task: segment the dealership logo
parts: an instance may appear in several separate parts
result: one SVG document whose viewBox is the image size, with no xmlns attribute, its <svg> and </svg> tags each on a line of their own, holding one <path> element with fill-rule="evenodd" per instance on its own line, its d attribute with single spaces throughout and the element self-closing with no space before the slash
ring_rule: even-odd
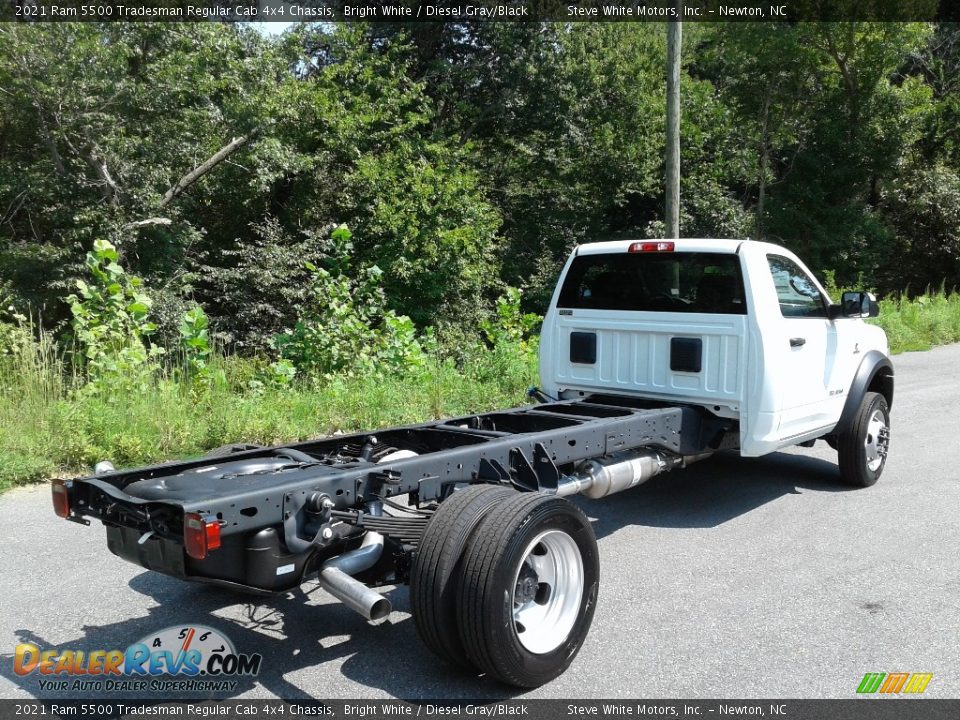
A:
<svg viewBox="0 0 960 720">
<path fill-rule="evenodd" d="M 216 629 L 204 625 L 170 626 L 145 637 L 123 649 L 101 649 L 89 650 L 68 648 L 42 649 L 34 643 L 21 643 L 16 646 L 13 660 L 15 673 L 20 676 L 35 674 L 42 676 L 74 677 L 78 676 L 129 677 L 185 676 L 189 678 L 200 676 L 212 677 L 253 676 L 259 673 L 262 658 L 260 654 L 239 654 L 230 639 Z"/>
<path fill-rule="evenodd" d="M 919 694 L 924 692 L 933 677 L 933 673 L 901 673 L 866 673 L 856 691 L 859 694 Z"/>
</svg>

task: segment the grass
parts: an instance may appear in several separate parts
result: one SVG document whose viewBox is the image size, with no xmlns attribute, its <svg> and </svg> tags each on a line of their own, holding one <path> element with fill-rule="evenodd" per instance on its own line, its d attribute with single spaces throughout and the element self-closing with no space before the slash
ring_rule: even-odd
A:
<svg viewBox="0 0 960 720">
<path fill-rule="evenodd" d="M 880 317 L 870 321 L 885 329 L 892 353 L 923 350 L 936 346 L 960 341 L 960 293 L 955 292 L 947 293 L 942 290 L 935 293 L 929 293 L 912 299 L 904 297 L 880 300 Z"/>
<path fill-rule="evenodd" d="M 219 358 L 217 380 L 199 389 L 168 375 L 152 378 L 140 387 L 97 394 L 78 390 L 78 384 L 54 346 L 40 344 L 0 359 L 0 491 L 60 475 L 87 474 L 94 463 L 108 458 L 118 467 L 128 467 L 199 455 L 214 447 L 235 442 L 279 444 L 342 432 L 417 422 L 524 404 L 526 390 L 536 379 L 535 355 L 515 348 L 484 352 L 458 368 L 449 360 L 402 376 L 333 377 L 321 383 L 250 390 L 245 381 L 252 376 L 251 362 L 240 358 Z"/>
<path fill-rule="evenodd" d="M 353 430 L 370 429 L 523 404 L 526 387 L 537 382 L 535 356 L 514 347 L 478 352 L 459 367 L 447 360 L 402 376 L 334 377 L 323 382 L 282 388 L 249 389 L 256 363 L 240 358 L 218 358 L 214 382 L 198 389 L 168 373 L 150 379 L 140 387 L 99 394 L 79 391 L 80 380 L 48 334 L 41 333 L 39 341 L 20 342 L 0 356 L 0 490 L 57 476 L 87 473 L 96 461 L 110 458 L 119 468 L 199 455 L 214 447 L 233 442 L 277 444 Z M 960 294 L 939 292 L 918 297 L 882 300 L 880 317 L 873 321 L 886 331 L 893 354 L 960 341 Z"/>
</svg>

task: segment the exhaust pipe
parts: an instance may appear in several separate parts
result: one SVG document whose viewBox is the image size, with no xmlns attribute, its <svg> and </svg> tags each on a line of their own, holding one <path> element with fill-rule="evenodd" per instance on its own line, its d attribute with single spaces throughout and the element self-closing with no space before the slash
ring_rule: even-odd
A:
<svg viewBox="0 0 960 720">
<path fill-rule="evenodd" d="M 690 456 L 674 456 L 651 450 L 631 451 L 616 453 L 606 457 L 585 462 L 576 475 L 561 477 L 556 494 L 564 496 L 580 493 L 592 499 L 598 499 L 634 487 L 647 481 L 660 473 L 678 466 L 685 467 L 691 463 L 709 456 L 711 452 Z"/>
<path fill-rule="evenodd" d="M 370 568 L 378 561 L 382 551 L 384 539 L 379 533 L 368 531 L 365 535 L 360 547 L 328 560 L 321 566 L 318 577 L 321 587 L 352 609 L 370 620 L 379 620 L 388 616 L 392 609 L 388 599 L 357 580 L 352 576 Z"/>
</svg>

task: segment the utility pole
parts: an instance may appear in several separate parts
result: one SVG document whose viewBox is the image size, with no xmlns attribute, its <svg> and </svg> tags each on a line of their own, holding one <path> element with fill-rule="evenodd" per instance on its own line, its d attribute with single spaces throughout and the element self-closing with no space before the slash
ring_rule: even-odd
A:
<svg viewBox="0 0 960 720">
<path fill-rule="evenodd" d="M 666 151 L 665 157 L 666 175 L 666 195 L 665 200 L 666 238 L 679 238 L 680 150 L 679 122 L 680 118 L 680 69 L 682 22 L 682 0 L 676 0 L 675 5 L 678 15 L 675 19 L 668 21 L 667 30 Z"/>
</svg>

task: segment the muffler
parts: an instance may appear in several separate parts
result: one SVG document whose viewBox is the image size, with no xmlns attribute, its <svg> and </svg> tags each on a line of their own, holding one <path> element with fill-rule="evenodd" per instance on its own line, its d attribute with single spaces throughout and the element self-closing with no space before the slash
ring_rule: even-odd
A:
<svg viewBox="0 0 960 720">
<path fill-rule="evenodd" d="M 560 478 L 557 494 L 564 496 L 580 493 L 592 499 L 598 499 L 634 487 L 647 481 L 660 473 L 680 466 L 684 467 L 691 463 L 709 456 L 710 452 L 692 456 L 679 456 L 662 453 L 652 450 L 618 452 L 599 459 L 586 461 L 576 474 Z"/>
<path fill-rule="evenodd" d="M 378 533 L 367 531 L 360 546 L 328 560 L 321 566 L 318 576 L 321 587 L 352 609 L 370 620 L 379 620 L 388 616 L 392 609 L 389 600 L 377 592 L 357 580 L 352 576 L 371 568 L 379 559 L 383 549 L 384 537 Z"/>
</svg>

